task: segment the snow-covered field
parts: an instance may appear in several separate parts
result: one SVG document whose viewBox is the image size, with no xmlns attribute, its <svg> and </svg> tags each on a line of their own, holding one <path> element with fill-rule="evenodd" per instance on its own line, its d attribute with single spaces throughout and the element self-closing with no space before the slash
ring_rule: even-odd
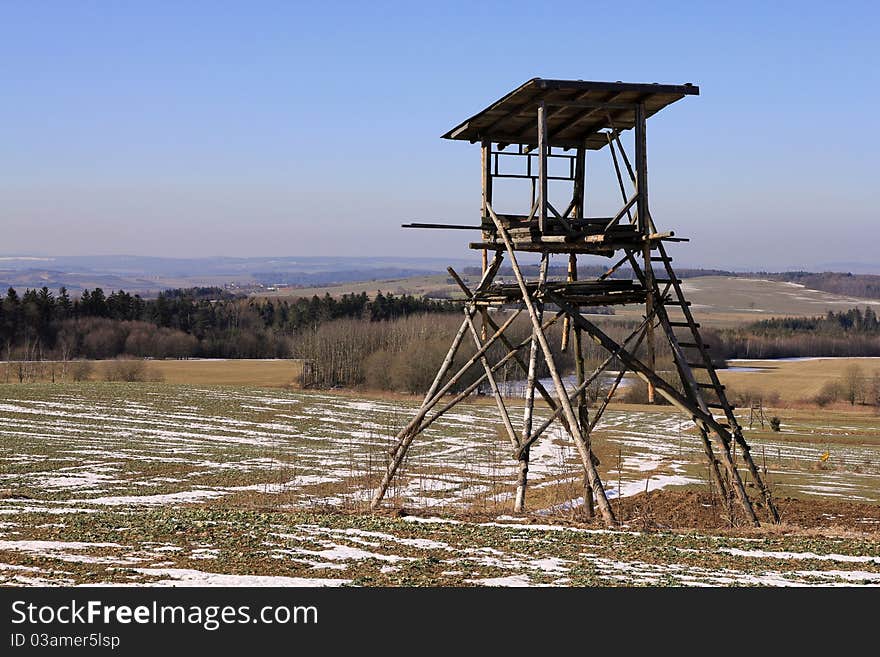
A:
<svg viewBox="0 0 880 657">
<path fill-rule="evenodd" d="M 643 585 L 701 586 L 738 585 L 793 586 L 880 585 L 880 557 L 877 542 L 783 536 L 759 538 L 609 531 L 545 524 L 523 523 L 504 515 L 491 522 L 464 522 L 444 518 L 409 516 L 399 519 L 365 515 L 225 512 L 192 506 L 188 511 L 104 512 L 71 515 L 60 521 L 45 514 L 27 513 L 21 517 L 39 524 L 34 527 L 7 528 L 0 544 L 0 585 L 75 585 L 226 586 L 467 585 L 498 586 Z M 94 537 L 89 541 L 20 538 L 23 534 L 59 537 L 84 532 Z"/>
<path fill-rule="evenodd" d="M 412 403 L 365 400 L 340 395 L 139 384 L 134 386 L 10 387 L 0 401 L 0 487 L 26 492 L 30 499 L 5 499 L 0 510 L 8 514 L 19 508 L 42 507 L 58 511 L 109 506 L 150 506 L 207 501 L 245 492 L 276 495 L 283 504 L 356 505 L 367 500 L 398 428 L 415 412 Z M 390 495 L 399 502 L 414 507 L 503 505 L 510 495 L 515 465 L 506 438 L 499 437 L 495 406 L 476 404 L 459 407 L 439 420 L 416 441 Z M 670 484 L 699 483 L 701 474 L 694 472 L 688 460 L 700 454 L 687 430 L 692 423 L 666 413 L 610 412 L 601 428 L 615 456 L 607 466 L 609 495 L 642 491 L 648 478 L 651 490 Z M 565 502 L 564 495 L 579 492 L 578 454 L 558 427 L 531 450 L 530 479 L 536 490 L 552 487 L 551 503 Z"/>
<path fill-rule="evenodd" d="M 509 517 L 473 530 L 487 539 L 481 543 L 450 521 L 417 523 L 349 515 L 348 523 L 314 515 L 327 509 L 362 510 L 383 468 L 395 432 L 415 411 L 412 403 L 327 394 L 154 384 L 0 385 L 0 584 L 131 582 L 166 584 L 325 585 L 403 583 L 428 563 L 437 583 L 505 585 L 591 583 L 765 584 L 878 582 L 878 560 L 848 559 L 845 550 L 795 549 L 788 542 L 755 548 L 739 538 L 717 546 L 707 536 L 698 547 L 681 547 L 673 536 L 661 562 L 637 551 L 629 558 L 615 557 L 618 533 L 522 526 Z M 503 514 L 510 510 L 514 464 L 493 405 L 458 406 L 417 440 L 388 500 L 424 514 L 458 510 Z M 609 411 L 594 438 L 610 498 L 685 484 L 705 487 L 706 468 L 690 421 L 665 409 Z M 880 466 L 874 445 L 835 443 L 833 468 L 815 469 L 820 447 L 791 440 L 794 434 L 858 435 L 865 427 L 790 425 L 774 440 L 752 440 L 755 454 L 767 466 L 777 495 L 817 495 L 880 502 Z M 559 430 L 532 449 L 530 507 L 550 521 L 583 501 L 577 453 Z M 246 551 L 240 544 L 242 525 L 255 534 Z M 284 521 L 262 518 L 266 509 L 286 511 Z M 776 568 L 781 562 L 797 562 L 797 569 Z"/>
</svg>

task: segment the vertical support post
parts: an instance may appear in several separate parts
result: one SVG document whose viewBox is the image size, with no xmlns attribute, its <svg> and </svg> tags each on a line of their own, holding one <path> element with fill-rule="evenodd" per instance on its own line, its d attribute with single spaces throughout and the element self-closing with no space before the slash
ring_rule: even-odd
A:
<svg viewBox="0 0 880 657">
<path fill-rule="evenodd" d="M 569 338 L 571 331 L 571 319 L 566 315 L 563 320 L 561 343 L 561 352 L 567 352 L 570 339 Z M 577 259 L 575 254 L 573 253 L 569 255 L 567 274 L 567 282 L 571 282 L 575 281 L 577 277 L 576 268 Z"/>
<path fill-rule="evenodd" d="M 582 219 L 585 215 L 585 211 L 584 207 L 585 199 L 585 170 L 586 148 L 582 146 L 577 148 L 576 153 L 573 198 L 574 202 L 573 217 L 577 219 Z"/>
<path fill-rule="evenodd" d="M 548 136 L 547 134 L 545 105 L 542 100 L 538 106 L 537 112 L 538 132 L 539 182 L 539 193 L 540 197 L 538 213 L 539 221 L 539 230 L 542 235 L 546 234 L 547 224 L 547 177 L 548 173 L 547 168 L 548 164 L 547 159 L 549 148 L 547 141 Z"/>
<path fill-rule="evenodd" d="M 482 192 L 481 223 L 484 233 L 492 228 L 492 222 L 487 209 L 492 202 L 492 185 L 493 181 L 492 172 L 492 159 L 491 148 L 492 142 L 484 139 L 481 143 L 481 186 Z M 487 251 L 483 249 L 484 259 Z M 488 236 L 484 235 L 484 239 Z"/>
<path fill-rule="evenodd" d="M 531 435 L 533 422 L 533 413 L 535 396 L 537 373 L 538 355 L 540 347 L 537 336 L 533 327 L 527 373 L 527 382 L 525 394 L 523 425 L 520 444 L 525 444 Z M 528 478 L 529 458 L 529 449 L 525 448 L 521 453 L 518 459 L 517 473 L 518 473 L 514 507 L 514 513 L 522 513 L 525 508 L 525 497 Z M 547 274 L 549 267 L 549 254 L 545 253 L 542 256 L 538 284 L 539 291 L 546 281 Z M 536 301 L 535 308 L 539 321 L 543 323 L 543 302 Z"/>
<path fill-rule="evenodd" d="M 590 422 L 587 402 L 586 389 L 582 389 L 577 398 L 577 413 L 582 435 L 589 446 L 592 457 Z M 573 330 L 574 334 L 574 350 L 577 386 L 582 386 L 585 380 L 585 363 L 583 349 L 582 333 L 580 327 L 575 325 Z M 587 517 L 592 518 L 594 514 L 594 498 L 593 489 L 588 477 L 584 480 L 584 489 L 585 509 Z M 577 280 L 577 254 L 570 253 L 568 277 L 572 282 Z M 579 307 L 575 306 L 579 313 Z"/>
<path fill-rule="evenodd" d="M 582 219 L 585 215 L 586 155 L 586 148 L 582 146 L 576 150 L 574 192 L 574 219 Z M 579 386 L 583 384 L 585 372 L 582 333 L 580 327 L 575 326 L 573 330 L 575 346 L 576 372 Z M 591 432 L 586 394 L 585 389 L 578 398 L 578 418 L 581 424 L 581 431 L 586 440 L 591 440 Z M 584 506 L 587 517 L 592 518 L 595 514 L 595 495 L 588 477 L 584 480 Z M 569 264 L 569 279 L 573 281 L 577 280 L 577 254 L 571 254 Z M 593 454 L 591 445 L 589 453 Z"/>
<path fill-rule="evenodd" d="M 586 148 L 582 146 L 576 150 L 574 183 L 573 190 L 573 219 L 582 219 L 585 215 L 585 182 Z M 573 329 L 577 385 L 581 386 L 585 379 L 585 369 L 582 334 L 581 329 L 575 325 Z M 581 432 L 586 441 L 591 441 L 591 434 L 586 394 L 586 390 L 582 390 L 578 397 L 577 408 Z M 584 508 L 588 519 L 595 516 L 595 502 L 593 490 L 588 477 L 584 478 Z M 568 274 L 568 280 L 572 282 L 577 281 L 578 277 L 577 266 L 577 255 L 573 253 L 569 255 Z M 570 325 L 572 319 L 566 314 L 565 319 Z M 567 330 L 563 337 L 568 338 Z M 590 444 L 590 453 L 593 454 Z"/>
<path fill-rule="evenodd" d="M 484 139 L 481 143 L 481 181 L 482 193 L 481 226 L 483 230 L 483 239 L 487 240 L 486 225 L 493 225 L 486 209 L 491 205 L 493 187 L 491 141 Z M 481 309 L 482 326 L 481 333 L 481 338 L 484 342 L 487 337 L 487 313 L 486 309 Z M 485 276 L 488 265 L 488 249 L 483 249 L 481 253 L 481 274 Z"/>
<path fill-rule="evenodd" d="M 584 215 L 584 182 L 586 149 L 580 146 L 576 152 L 574 178 L 572 203 L 573 211 L 571 216 L 575 219 L 581 219 Z M 571 319 L 566 315 L 563 320 L 561 351 L 565 352 L 568 347 L 571 330 Z M 572 253 L 569 258 L 568 275 L 568 282 L 577 281 L 577 259 L 576 254 Z"/>
<path fill-rule="evenodd" d="M 654 278 L 651 262 L 651 244 L 647 239 L 651 232 L 651 224 L 648 206 L 647 165 L 646 112 L 644 103 L 638 103 L 635 112 L 635 146 L 637 206 L 637 216 L 640 231 L 643 237 L 644 283 L 647 292 L 646 301 L 646 317 L 653 314 L 655 301 L 654 296 Z M 650 322 L 646 328 L 646 362 L 653 372 L 656 362 L 653 326 Z M 647 385 L 648 403 L 655 403 L 655 386 L 649 381 Z"/>
<path fill-rule="evenodd" d="M 644 103 L 637 103 L 635 113 L 635 148 L 636 170 L 636 190 L 639 195 L 637 202 L 637 212 L 640 231 L 643 235 L 647 235 L 651 232 L 650 225 L 648 205 L 647 162 L 646 119 L 646 112 Z"/>
</svg>

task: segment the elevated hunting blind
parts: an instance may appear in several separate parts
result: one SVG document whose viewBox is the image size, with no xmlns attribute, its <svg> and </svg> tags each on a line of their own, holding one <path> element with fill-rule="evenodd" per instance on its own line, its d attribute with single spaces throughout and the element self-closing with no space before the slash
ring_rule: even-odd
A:
<svg viewBox="0 0 880 657">
<path fill-rule="evenodd" d="M 385 474 L 371 504 L 377 509 L 414 439 L 447 411 L 486 383 L 492 392 L 518 469 L 514 511 L 524 511 L 530 448 L 555 420 L 560 422 L 575 444 L 585 473 L 585 508 L 592 515 L 594 502 L 608 525 L 616 523 L 592 452 L 591 436 L 627 371 L 647 385 L 649 403 L 658 395 L 689 416 L 697 427 L 714 486 L 731 510 L 738 507 L 746 521 L 758 525 L 755 507 L 762 505 L 773 522 L 779 517 L 730 404 L 666 251 L 665 242 L 686 240 L 658 230 L 649 210 L 646 147 L 646 119 L 685 96 L 700 94 L 697 86 L 531 79 L 442 136 L 481 144 L 482 207 L 479 225 L 408 224 L 404 227 L 475 230 L 481 237 L 469 246 L 482 252 L 482 277 L 473 289 L 453 270 L 448 271 L 466 295 L 464 319 L 416 416 L 397 434 Z M 586 152 L 608 149 L 622 204 L 613 216 L 589 217 L 585 214 Z M 646 310 L 637 328 L 620 343 L 583 315 L 584 309 L 636 303 Z M 517 214 L 499 213 L 494 208 L 493 184 L 502 179 L 520 179 L 531 187 L 530 205 Z M 512 360 L 526 381 L 522 421 L 515 426 L 495 374 Z M 560 349 L 574 348 L 575 384 L 566 386 L 551 348 L 549 327 L 561 320 Z M 610 257 L 614 263 L 598 278 L 578 280 L 578 255 Z M 657 340 L 666 340 L 674 361 L 675 385 L 654 370 Z M 610 388 L 594 410 L 589 407 L 586 389 L 612 366 L 618 366 Z M 582 341 L 585 334 L 608 354 L 595 371 L 586 372 Z M 505 332 L 523 310 L 531 323 L 531 338 L 514 342 Z M 528 280 L 517 260 L 518 251 L 541 255 L 536 277 Z M 550 257 L 556 253 L 568 258 L 566 279 L 552 281 L 548 275 Z M 756 505 L 750 500 L 736 461 L 738 452 L 761 498 Z M 571 198 L 566 207 L 550 203 L 549 184 L 569 186 Z M 538 423 L 534 414 L 536 393 L 550 409 L 549 417 Z M 455 359 L 467 335 L 476 349 L 458 366 Z M 506 283 L 496 280 L 506 255 L 516 282 Z M 634 130 L 634 154 L 630 159 L 621 140 L 622 132 Z M 507 353 L 495 364 L 489 362 L 489 348 L 499 343 Z M 548 391 L 537 376 L 542 359 L 553 383 Z M 472 367 L 482 371 L 474 382 L 458 389 Z M 488 309 L 514 308 L 507 318 Z M 633 278 L 618 277 L 626 265 Z M 517 158 L 519 168 L 503 165 Z"/>
</svg>

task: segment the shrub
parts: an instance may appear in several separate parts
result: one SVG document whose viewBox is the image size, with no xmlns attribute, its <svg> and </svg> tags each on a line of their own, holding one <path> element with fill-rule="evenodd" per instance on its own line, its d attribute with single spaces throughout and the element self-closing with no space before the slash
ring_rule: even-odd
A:
<svg viewBox="0 0 880 657">
<path fill-rule="evenodd" d="M 625 388 L 616 392 L 614 399 L 623 403 L 644 404 L 648 403 L 648 385 L 640 379 L 631 379 L 631 383 Z M 655 390 L 654 405 L 670 405 L 669 401 Z M 681 393 L 682 387 L 679 381 L 673 381 L 669 384 Z"/>
<path fill-rule="evenodd" d="M 773 432 L 778 432 L 781 430 L 781 421 L 779 417 L 775 416 L 768 421 Z"/>
<path fill-rule="evenodd" d="M 78 360 L 73 363 L 70 370 L 73 381 L 81 382 L 89 379 L 94 369 L 94 366 L 92 362 L 88 360 Z"/>
<path fill-rule="evenodd" d="M 640 381 L 634 381 L 629 385 L 621 390 L 616 395 L 620 401 L 625 403 L 640 404 L 644 404 L 648 403 L 647 386 L 645 383 Z"/>
<path fill-rule="evenodd" d="M 363 367 L 366 385 L 372 389 L 385 390 L 390 390 L 392 386 L 390 370 L 392 355 L 388 350 L 383 349 L 374 352 L 365 359 Z"/>
<path fill-rule="evenodd" d="M 844 390 L 842 385 L 839 381 L 831 380 L 825 383 L 819 392 L 813 399 L 814 402 L 821 407 L 839 401 L 844 395 Z"/>
<path fill-rule="evenodd" d="M 140 360 L 116 360 L 106 364 L 104 371 L 104 377 L 106 381 L 135 382 L 142 382 L 147 380 L 147 370 L 144 361 Z"/>
</svg>

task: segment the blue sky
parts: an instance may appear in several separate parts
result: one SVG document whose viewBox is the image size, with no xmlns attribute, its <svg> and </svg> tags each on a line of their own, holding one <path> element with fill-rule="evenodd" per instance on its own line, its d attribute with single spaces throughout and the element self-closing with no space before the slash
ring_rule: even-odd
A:
<svg viewBox="0 0 880 657">
<path fill-rule="evenodd" d="M 674 3 L 510 2 L 506 3 L 84 2 L 0 2 L 0 216 L 3 254 L 281 255 L 389 255 L 396 251 L 460 257 L 466 249 L 467 234 L 400 230 L 406 220 L 476 221 L 479 203 L 478 147 L 439 139 L 444 131 L 532 76 L 698 84 L 702 92 L 667 109 L 649 122 L 649 163 L 653 214 L 658 225 L 693 239 L 680 259 L 691 264 L 722 267 L 812 267 L 829 261 L 877 262 L 878 217 L 873 169 L 878 151 L 878 13 L 873 3 Z M 591 182 L 597 211 L 612 201 L 599 174 Z M 608 154 L 599 152 L 587 167 L 606 170 Z"/>
</svg>

